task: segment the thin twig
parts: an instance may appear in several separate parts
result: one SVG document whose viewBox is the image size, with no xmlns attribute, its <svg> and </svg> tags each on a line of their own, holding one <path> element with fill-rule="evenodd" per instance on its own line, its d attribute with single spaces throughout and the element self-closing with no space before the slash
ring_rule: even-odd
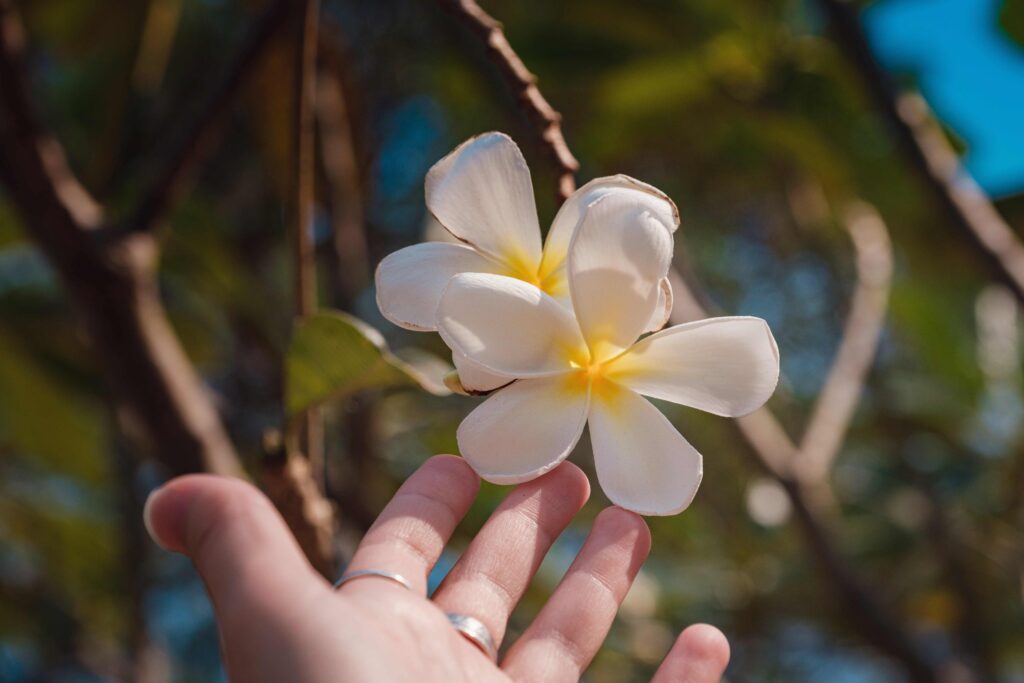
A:
<svg viewBox="0 0 1024 683">
<path fill-rule="evenodd" d="M 483 43 L 511 89 L 516 93 L 533 122 L 541 142 L 547 150 L 555 166 L 557 177 L 557 196 L 563 201 L 569 197 L 575 189 L 575 174 L 579 169 L 579 163 L 568 148 L 561 127 L 561 116 L 546 100 L 536 85 L 537 80 L 514 51 L 503 32 L 502 24 L 489 15 L 473 0 L 440 0 L 443 4 L 456 13 Z"/>
<path fill-rule="evenodd" d="M 821 485 L 829 475 L 847 432 L 864 387 L 867 375 L 873 363 L 885 322 L 893 267 L 892 247 L 885 224 L 875 210 L 867 204 L 859 203 L 847 211 L 844 223 L 851 237 L 856 255 L 857 280 L 840 344 L 826 380 L 816 402 L 802 439 L 793 472 L 805 485 L 812 487 Z"/>
<path fill-rule="evenodd" d="M 292 177 L 292 221 L 290 235 L 293 263 L 295 320 L 297 324 L 315 312 L 317 305 L 316 256 L 313 237 L 316 168 L 315 164 L 316 74 L 320 0 L 305 0 L 296 21 L 294 59 L 292 133 L 293 154 Z M 322 418 L 319 408 L 309 408 L 297 417 L 300 438 L 296 448 L 286 443 L 280 467 L 264 467 L 264 481 L 268 494 L 289 521 L 289 526 L 317 570 L 329 578 L 334 578 L 333 543 L 336 525 L 335 508 L 324 496 L 324 439 Z"/>
<path fill-rule="evenodd" d="M 885 118 L 912 163 L 924 180 L 939 206 L 970 238 L 997 269 L 1002 279 L 1024 300 L 1024 243 L 1000 215 L 989 198 L 962 167 L 958 156 L 931 115 L 923 99 L 917 94 L 899 94 L 889 76 L 874 57 L 855 7 L 846 0 L 817 0 L 830 20 L 838 43 L 859 74 L 875 105 Z"/>
<path fill-rule="evenodd" d="M 291 229 L 295 306 L 295 315 L 301 321 L 316 310 L 316 265 L 313 241 L 313 219 L 315 184 L 315 130 L 316 64 L 319 0 L 304 0 L 303 9 L 295 38 L 292 131 L 293 160 L 292 171 L 292 205 L 293 219 Z"/>
<path fill-rule="evenodd" d="M 293 278 L 294 310 L 296 322 L 300 322 L 315 312 L 317 305 L 316 253 L 313 241 L 315 188 L 315 132 L 316 70 L 320 0 L 305 0 L 298 16 L 295 38 L 293 90 L 292 135 L 293 154 L 292 175 L 292 224 L 290 230 Z M 299 415 L 300 448 L 309 462 L 314 479 L 322 484 L 323 474 L 323 430 L 319 408 L 311 408 Z"/>
<path fill-rule="evenodd" d="M 325 67 L 318 80 L 317 109 L 321 140 L 323 165 L 328 186 L 331 211 L 334 254 L 337 261 L 337 305 L 342 308 L 350 306 L 357 292 L 367 284 L 370 272 L 368 248 L 365 233 L 365 215 L 360 166 L 339 64 L 324 59 Z"/>
<path fill-rule="evenodd" d="M 223 117 L 256 64 L 283 26 L 287 25 L 287 19 L 292 3 L 287 0 L 273 0 L 270 6 L 251 26 L 240 48 L 204 102 L 184 127 L 182 135 L 174 139 L 174 143 L 158 156 L 134 212 L 128 216 L 119 230 L 133 232 L 153 230 L 174 199 L 188 173 L 200 160 L 207 148 L 208 139 Z"/>
</svg>

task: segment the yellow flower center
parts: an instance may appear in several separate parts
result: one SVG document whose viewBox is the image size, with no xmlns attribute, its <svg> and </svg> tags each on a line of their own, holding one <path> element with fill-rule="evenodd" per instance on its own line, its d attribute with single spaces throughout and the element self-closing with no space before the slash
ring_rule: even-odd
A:
<svg viewBox="0 0 1024 683">
<path fill-rule="evenodd" d="M 545 277 L 538 276 L 536 284 L 541 290 L 547 293 L 552 297 L 559 298 L 568 293 L 567 283 L 562 272 L 552 273 Z"/>
<path fill-rule="evenodd" d="M 540 264 L 534 264 L 523 254 L 504 254 L 504 261 L 506 269 L 505 275 L 519 279 L 535 286 L 551 296 L 557 298 L 565 296 L 568 292 L 568 285 L 562 265 L 565 259 L 552 259 L 545 254 Z"/>
<path fill-rule="evenodd" d="M 570 363 L 574 370 L 569 376 L 570 388 L 576 391 L 586 391 L 589 386 L 592 400 L 612 401 L 619 394 L 621 387 L 614 381 L 609 378 L 610 368 L 608 362 L 590 362 L 588 352 L 584 349 L 581 354 L 575 354 Z"/>
</svg>

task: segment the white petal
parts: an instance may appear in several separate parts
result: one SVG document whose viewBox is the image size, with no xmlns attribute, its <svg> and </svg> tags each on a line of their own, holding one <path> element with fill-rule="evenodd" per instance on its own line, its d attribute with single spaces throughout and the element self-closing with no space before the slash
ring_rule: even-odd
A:
<svg viewBox="0 0 1024 683">
<path fill-rule="evenodd" d="M 672 238 L 669 229 L 632 193 L 610 193 L 587 208 L 571 243 L 568 260 L 568 277 L 572 301 L 580 327 L 591 351 L 593 360 L 599 362 L 610 358 L 632 345 L 654 316 L 658 304 L 661 280 L 666 277 L 672 256 Z"/>
<path fill-rule="evenodd" d="M 587 419 L 589 398 L 587 382 L 574 373 L 555 377 L 521 380 L 495 393 L 466 417 L 458 429 L 457 438 L 461 454 L 483 479 L 499 484 L 513 484 L 533 479 L 552 469 L 568 456 L 579 439 Z"/>
<path fill-rule="evenodd" d="M 378 266 L 375 277 L 377 303 L 383 315 L 392 322 L 407 329 L 423 331 L 435 330 L 436 311 L 441 295 L 453 275 L 464 272 L 498 272 L 503 267 L 468 246 L 433 242 L 413 245 L 394 252 L 383 259 Z"/>
<path fill-rule="evenodd" d="M 680 222 L 678 209 L 669 197 L 657 188 L 625 175 L 619 175 L 597 178 L 592 180 L 581 187 L 569 197 L 558 211 L 545 241 L 543 263 L 541 268 L 542 274 L 547 274 L 564 265 L 571 240 L 585 209 L 601 198 L 612 193 L 628 193 L 633 195 L 638 202 L 642 202 L 657 218 L 673 232 L 678 228 Z"/>
<path fill-rule="evenodd" d="M 426 177 L 425 194 L 427 207 L 440 223 L 455 236 L 515 268 L 522 268 L 535 275 L 541 256 L 540 232 L 530 173 L 520 150 L 508 136 L 500 133 L 486 133 L 465 142 L 431 168 Z"/>
<path fill-rule="evenodd" d="M 721 317 L 687 323 L 666 329 L 642 340 L 611 364 L 607 370 L 608 377 L 645 395 L 697 408 L 718 415 L 733 417 L 749 414 L 765 403 L 775 390 L 779 375 L 779 352 L 770 329 L 763 319 L 751 317 Z"/>
<path fill-rule="evenodd" d="M 617 505 L 644 515 L 671 515 L 679 513 L 690 504 L 702 479 L 702 457 L 658 409 L 641 396 L 627 389 L 604 386 L 601 391 L 596 390 L 592 399 L 589 418 L 590 432 L 596 470 L 600 485 L 610 500 Z"/>
<path fill-rule="evenodd" d="M 586 350 L 572 312 L 536 287 L 517 279 L 499 275 L 466 273 L 453 277 L 443 295 L 438 309 L 437 328 L 443 339 L 453 351 L 460 353 L 492 373 L 515 377 L 537 377 L 566 372 L 572 365 L 586 359 Z"/>
<path fill-rule="evenodd" d="M 644 329 L 645 332 L 652 332 L 660 330 L 669 322 L 672 313 L 674 302 L 674 295 L 670 281 L 667 277 L 662 279 L 659 285 L 659 292 L 658 301 L 653 315 Z"/>
<path fill-rule="evenodd" d="M 463 388 L 470 392 L 488 392 L 508 384 L 515 379 L 510 377 L 492 373 L 457 351 L 453 351 L 452 358 L 459 377 L 459 381 Z"/>
</svg>

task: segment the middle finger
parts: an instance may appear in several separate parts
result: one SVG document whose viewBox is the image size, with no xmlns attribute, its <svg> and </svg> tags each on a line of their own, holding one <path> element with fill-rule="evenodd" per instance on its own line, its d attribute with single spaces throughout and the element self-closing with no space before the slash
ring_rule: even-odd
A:
<svg viewBox="0 0 1024 683">
<path fill-rule="evenodd" d="M 434 600 L 444 611 L 476 618 L 483 623 L 499 646 L 504 635 L 509 615 L 521 598 L 552 544 L 588 499 L 590 491 L 589 483 L 584 473 L 576 466 L 566 462 L 542 477 L 518 486 L 494 512 L 435 593 Z"/>
</svg>

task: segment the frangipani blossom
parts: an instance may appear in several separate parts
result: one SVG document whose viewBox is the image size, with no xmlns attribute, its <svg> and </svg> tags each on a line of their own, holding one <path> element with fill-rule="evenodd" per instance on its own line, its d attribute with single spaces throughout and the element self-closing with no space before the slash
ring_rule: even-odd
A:
<svg viewBox="0 0 1024 683">
<path fill-rule="evenodd" d="M 487 273 L 515 278 L 534 285 L 567 307 L 571 306 L 565 270 L 566 256 L 572 235 L 586 208 L 601 198 L 613 195 L 631 198 L 658 219 L 670 233 L 679 226 L 678 210 L 668 197 L 657 189 L 624 175 L 597 178 L 583 186 L 566 201 L 556 215 L 543 246 L 529 169 L 518 147 L 508 136 L 493 131 L 468 140 L 431 168 L 426 177 L 425 192 L 427 208 L 460 243 L 432 242 L 417 244 L 392 253 L 380 262 L 376 275 L 377 304 L 385 317 L 395 324 L 410 330 L 433 331 L 439 300 L 451 277 L 460 273 Z M 496 377 L 455 351 L 453 357 L 463 387 L 477 391 L 488 391 L 508 383 L 508 378 Z M 667 278 L 657 283 L 658 304 L 652 311 L 644 329 L 660 329 L 667 321 L 672 302 Z"/>
<path fill-rule="evenodd" d="M 773 394 L 779 375 L 779 352 L 766 322 L 756 317 L 721 317 L 670 327 L 638 341 L 659 302 L 659 282 L 667 274 L 673 250 L 670 228 L 632 195 L 609 194 L 592 203 L 585 211 L 568 248 L 566 276 L 573 307 L 566 307 L 532 284 L 497 273 L 463 273 L 452 277 L 438 305 L 437 328 L 447 345 L 487 372 L 513 383 L 492 395 L 464 420 L 457 433 L 461 454 L 484 479 L 505 485 L 535 478 L 555 467 L 572 451 L 588 422 L 598 480 L 611 502 L 646 515 L 668 515 L 680 512 L 692 501 L 702 477 L 702 457 L 644 395 L 689 406 L 723 416 L 742 416 L 761 406 Z"/>
</svg>

